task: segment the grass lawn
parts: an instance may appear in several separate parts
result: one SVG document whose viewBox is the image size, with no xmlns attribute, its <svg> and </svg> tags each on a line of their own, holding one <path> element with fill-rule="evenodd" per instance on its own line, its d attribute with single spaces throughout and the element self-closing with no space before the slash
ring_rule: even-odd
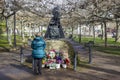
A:
<svg viewBox="0 0 120 80">
<path fill-rule="evenodd" d="M 0 47 L 1 47 L 5 49 L 11 48 L 10 47 L 10 45 L 9 45 L 6 37 L 4 36 L 0 36 Z"/>
<path fill-rule="evenodd" d="M 8 49 L 12 47 L 14 45 L 9 45 L 7 40 L 7 36 L 3 35 L 1 35 L 0 38 L 0 47 L 2 47 L 4 49 Z M 16 40 L 17 44 L 16 42 L 17 46 L 19 46 L 25 44 L 23 43 L 21 37 L 20 36 L 16 36 Z M 13 35 L 12 37 L 12 44 L 13 42 Z"/>
<path fill-rule="evenodd" d="M 96 46 L 98 47 L 94 47 L 94 49 L 99 51 L 111 54 L 120 55 L 120 48 L 118 47 L 106 47 L 106 48 L 102 46 Z"/>
<path fill-rule="evenodd" d="M 101 38 L 96 38 L 94 43 L 95 43 L 94 49 L 99 51 L 107 53 L 116 55 L 120 55 L 120 42 L 116 42 L 115 43 L 114 38 L 108 38 L 108 44 L 107 42 L 108 47 L 105 48 L 104 45 L 104 40 L 99 39 Z M 83 44 L 89 41 L 93 41 L 93 38 L 89 37 L 85 37 L 83 38 L 82 36 L 82 40 L 81 44 Z M 76 38 L 73 39 L 77 42 L 79 41 L 78 37 L 77 36 Z"/>
</svg>

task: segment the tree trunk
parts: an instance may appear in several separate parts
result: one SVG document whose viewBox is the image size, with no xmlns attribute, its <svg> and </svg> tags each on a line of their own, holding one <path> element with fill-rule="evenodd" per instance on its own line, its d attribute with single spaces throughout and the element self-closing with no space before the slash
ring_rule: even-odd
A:
<svg viewBox="0 0 120 80">
<path fill-rule="evenodd" d="M 104 34 L 103 22 L 102 24 L 101 22 L 101 29 L 102 33 L 101 36 L 101 40 L 103 40 Z"/>
<path fill-rule="evenodd" d="M 72 26 L 72 39 L 73 37 L 73 32 L 74 28 Z"/>
<path fill-rule="evenodd" d="M 11 45 L 12 45 L 11 37 L 10 33 L 11 35 L 10 31 L 11 31 L 8 26 L 8 18 L 7 17 L 5 18 L 6 22 L 7 35 L 8 44 Z"/>
<path fill-rule="evenodd" d="M 29 23 L 28 23 L 29 35 L 30 40 L 31 38 L 31 27 Z"/>
<path fill-rule="evenodd" d="M 95 28 L 93 24 L 93 40 L 95 43 Z"/>
<path fill-rule="evenodd" d="M 16 47 L 16 13 L 14 13 L 14 42 L 13 46 Z"/>
<path fill-rule="evenodd" d="M 7 37 L 8 42 L 9 42 L 8 37 L 9 33 L 8 32 L 8 18 L 6 16 L 5 21 L 6 19 L 6 25 Z"/>
<path fill-rule="evenodd" d="M 40 25 L 38 26 L 39 32 L 41 32 L 40 29 Z"/>
<path fill-rule="evenodd" d="M 79 36 L 79 42 L 80 44 L 82 40 L 80 39 L 82 39 L 81 36 L 82 38 L 81 31 L 81 25 L 80 23 L 79 33 L 80 31 Z"/>
<path fill-rule="evenodd" d="M 89 27 L 89 36 L 91 36 L 91 24 Z"/>
<path fill-rule="evenodd" d="M 116 21 L 116 30 L 115 41 L 116 43 L 118 40 L 118 33 L 119 25 L 117 19 Z"/>
<path fill-rule="evenodd" d="M 22 27 L 22 42 L 25 42 L 25 38 L 24 29 Z M 25 28 L 25 27 L 24 26 L 24 28 Z"/>
<path fill-rule="evenodd" d="M 14 26 L 10 24 L 13 22 L 8 22 L 8 39 L 9 45 L 12 45 L 12 37 L 13 31 L 12 26 Z"/>
<path fill-rule="evenodd" d="M 12 41 L 11 38 L 12 32 L 10 28 L 8 28 L 8 39 L 9 45 L 12 45 Z"/>
<path fill-rule="evenodd" d="M 84 37 L 86 37 L 86 32 L 87 34 L 86 30 L 86 27 L 84 27 Z M 87 26 L 87 25 L 86 24 L 86 26 Z"/>
<path fill-rule="evenodd" d="M 77 29 L 77 33 L 79 36 L 80 32 L 80 26 L 78 24 Z"/>
<path fill-rule="evenodd" d="M 105 38 L 105 44 L 104 44 L 106 48 L 107 46 L 107 28 L 105 20 L 103 23 L 104 23 L 104 28 L 105 32 L 104 30 L 105 36 L 104 34 Z"/>
<path fill-rule="evenodd" d="M 22 36 L 22 32 L 23 34 L 22 30 L 23 26 L 22 28 L 23 24 L 22 26 L 23 22 L 22 20 L 21 22 L 21 38 Z"/>
<path fill-rule="evenodd" d="M 31 25 L 32 33 L 32 37 L 34 37 L 34 27 L 32 23 Z"/>
</svg>

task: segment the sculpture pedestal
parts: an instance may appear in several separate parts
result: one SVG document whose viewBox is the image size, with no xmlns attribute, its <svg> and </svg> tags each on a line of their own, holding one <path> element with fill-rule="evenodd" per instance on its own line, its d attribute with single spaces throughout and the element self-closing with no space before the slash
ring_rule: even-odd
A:
<svg viewBox="0 0 120 80">
<path fill-rule="evenodd" d="M 65 43 L 64 40 L 46 40 L 46 46 L 47 44 L 46 49 L 47 52 L 54 49 L 54 50 L 61 51 L 64 53 L 65 53 L 66 57 L 68 57 L 68 51 L 69 47 L 67 43 L 66 45 L 66 41 Z"/>
<path fill-rule="evenodd" d="M 62 64 L 66 64 L 68 67 L 70 63 L 68 52 L 69 47 L 67 43 L 63 40 L 46 40 L 46 45 L 47 43 L 46 49 L 47 50 L 45 50 L 47 55 L 46 56 L 46 62 L 43 64 L 49 65 L 47 66 L 51 69 L 57 69 L 58 68 L 57 64 L 60 64 L 62 67 Z M 57 66 L 49 66 L 53 64 Z M 64 66 L 63 68 L 65 68 Z M 54 67 L 56 68 L 53 68 Z"/>
</svg>

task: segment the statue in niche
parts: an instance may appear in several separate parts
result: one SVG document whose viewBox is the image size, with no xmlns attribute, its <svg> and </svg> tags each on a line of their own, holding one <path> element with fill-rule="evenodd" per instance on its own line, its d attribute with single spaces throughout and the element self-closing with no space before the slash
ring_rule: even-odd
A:
<svg viewBox="0 0 120 80">
<path fill-rule="evenodd" d="M 64 34 L 62 28 L 62 26 L 60 24 L 60 11 L 59 6 L 58 6 L 54 8 L 52 12 L 53 16 L 50 22 L 46 32 L 45 34 L 45 38 L 54 39 L 64 38 Z"/>
</svg>

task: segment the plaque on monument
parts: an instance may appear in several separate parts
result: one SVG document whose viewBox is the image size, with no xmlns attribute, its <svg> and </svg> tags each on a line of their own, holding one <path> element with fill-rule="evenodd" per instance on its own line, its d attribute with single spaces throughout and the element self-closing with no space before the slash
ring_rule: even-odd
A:
<svg viewBox="0 0 120 80">
<path fill-rule="evenodd" d="M 60 23 L 60 11 L 59 6 L 58 6 L 54 8 L 52 12 L 53 16 L 51 19 L 46 32 L 44 37 L 50 39 L 57 39 L 64 38 L 64 35 L 62 27 Z"/>
</svg>

